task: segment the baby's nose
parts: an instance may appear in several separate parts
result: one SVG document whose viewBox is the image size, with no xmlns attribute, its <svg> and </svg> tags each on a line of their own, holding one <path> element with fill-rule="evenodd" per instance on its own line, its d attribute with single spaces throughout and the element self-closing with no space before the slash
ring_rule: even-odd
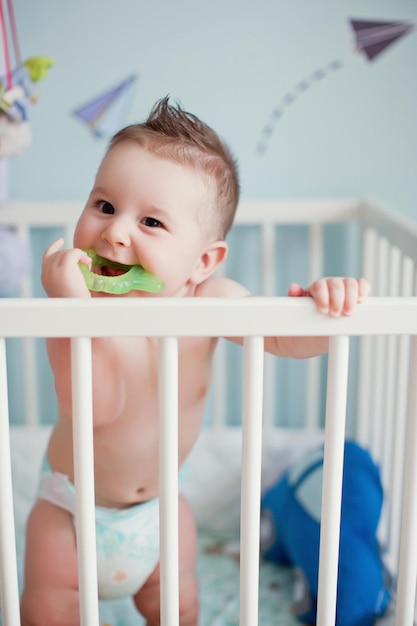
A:
<svg viewBox="0 0 417 626">
<path fill-rule="evenodd" d="M 111 220 L 111 222 L 104 230 L 102 234 L 102 239 L 112 246 L 128 246 L 130 243 L 130 229 L 127 221 L 122 218 Z"/>
</svg>

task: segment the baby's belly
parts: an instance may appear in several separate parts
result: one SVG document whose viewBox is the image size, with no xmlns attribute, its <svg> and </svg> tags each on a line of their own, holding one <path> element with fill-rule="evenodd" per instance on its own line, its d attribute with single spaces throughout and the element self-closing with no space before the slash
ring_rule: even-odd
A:
<svg viewBox="0 0 417 626">
<path fill-rule="evenodd" d="M 94 428 L 94 460 L 96 505 L 112 508 L 125 508 L 140 502 L 145 502 L 159 496 L 159 435 L 158 418 L 154 411 L 146 411 L 139 414 L 133 413 L 120 418 L 112 423 Z M 73 453 L 69 443 L 72 439 L 72 419 L 63 415 L 53 431 L 48 450 L 48 455 L 51 466 L 55 471 L 68 475 L 71 481 L 74 481 Z M 178 466 L 182 465 L 194 444 L 199 432 L 201 423 L 203 403 L 198 406 L 193 405 L 192 410 L 180 411 Z"/>
<path fill-rule="evenodd" d="M 139 455 L 134 459 L 125 450 L 125 455 L 112 454 L 108 457 L 102 458 L 99 452 L 95 458 L 95 484 L 96 504 L 100 506 L 123 508 L 140 502 L 144 502 L 155 498 L 158 494 L 159 481 L 158 476 L 158 464 L 157 455 Z"/>
<path fill-rule="evenodd" d="M 96 504 L 100 506 L 121 508 L 150 500 L 158 496 L 159 492 L 159 444 L 158 429 L 148 429 L 145 436 L 143 431 L 135 433 L 131 433 L 129 437 L 117 440 L 120 435 L 120 431 L 113 437 L 103 439 L 99 433 L 95 433 L 95 482 Z M 178 468 L 184 462 L 195 442 L 199 430 L 194 421 L 193 426 L 186 429 L 180 428 Z"/>
</svg>

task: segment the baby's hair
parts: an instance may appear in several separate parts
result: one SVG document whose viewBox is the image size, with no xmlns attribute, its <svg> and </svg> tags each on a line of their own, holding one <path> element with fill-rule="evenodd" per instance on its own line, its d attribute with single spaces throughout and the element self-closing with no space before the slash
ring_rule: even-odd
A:
<svg viewBox="0 0 417 626">
<path fill-rule="evenodd" d="M 202 215 L 206 228 L 217 238 L 224 239 L 232 226 L 239 198 L 239 182 L 236 162 L 228 147 L 211 128 L 194 115 L 184 110 L 178 103 L 174 106 L 169 103 L 169 95 L 156 102 L 145 122 L 128 126 L 117 133 L 110 141 L 109 150 L 119 143 L 126 141 L 135 142 L 156 155 L 193 168 L 202 175 L 214 192 L 214 207 L 213 200 L 203 207 Z"/>
</svg>

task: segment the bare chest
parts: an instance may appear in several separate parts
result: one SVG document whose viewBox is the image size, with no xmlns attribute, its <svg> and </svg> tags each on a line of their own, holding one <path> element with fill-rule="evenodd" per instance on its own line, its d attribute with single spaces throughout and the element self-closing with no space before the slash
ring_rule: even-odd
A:
<svg viewBox="0 0 417 626">
<path fill-rule="evenodd" d="M 118 349 L 124 353 L 118 360 L 121 365 L 126 383 L 127 399 L 127 406 L 132 400 L 137 408 L 146 405 L 153 405 L 157 400 L 161 366 L 161 355 L 158 340 L 151 338 L 137 338 L 133 339 L 123 339 Z M 180 338 L 178 342 L 178 367 L 170 370 L 171 375 L 178 378 L 179 410 L 186 409 L 206 396 L 210 384 L 213 354 L 215 346 L 215 340 L 208 338 Z"/>
</svg>

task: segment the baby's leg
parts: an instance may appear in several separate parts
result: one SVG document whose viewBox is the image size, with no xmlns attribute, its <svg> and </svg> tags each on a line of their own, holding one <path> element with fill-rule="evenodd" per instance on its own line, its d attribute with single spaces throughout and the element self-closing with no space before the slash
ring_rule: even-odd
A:
<svg viewBox="0 0 417 626">
<path fill-rule="evenodd" d="M 180 495 L 179 504 L 179 595 L 180 626 L 197 626 L 199 609 L 198 602 L 198 585 L 196 575 L 197 549 L 197 538 L 194 517 L 188 502 Z M 136 606 L 141 614 L 147 619 L 147 626 L 158 626 L 160 622 L 160 574 L 158 565 L 145 584 L 136 595 L 134 599 Z"/>
<path fill-rule="evenodd" d="M 27 526 L 24 585 L 21 606 L 21 626 L 79 626 L 79 607 L 77 561 L 75 534 L 71 514 L 44 500 L 39 500 L 35 505 L 29 517 Z"/>
</svg>

